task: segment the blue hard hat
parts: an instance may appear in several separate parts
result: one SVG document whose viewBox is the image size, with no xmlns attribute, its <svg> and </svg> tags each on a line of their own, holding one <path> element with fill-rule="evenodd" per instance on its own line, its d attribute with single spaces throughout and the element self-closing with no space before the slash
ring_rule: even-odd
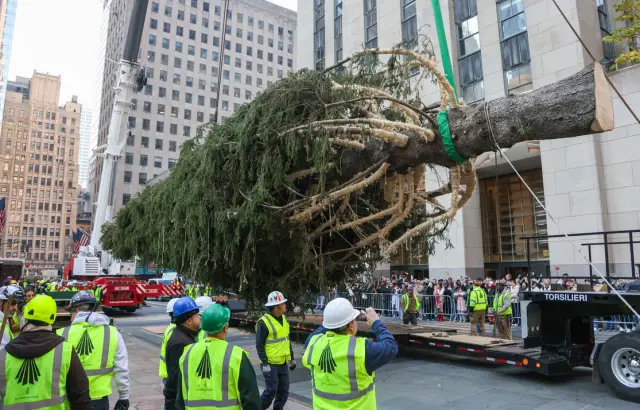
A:
<svg viewBox="0 0 640 410">
<path fill-rule="evenodd" d="M 189 313 L 195 313 L 199 312 L 199 308 L 195 301 L 190 297 L 182 297 L 176 301 L 173 307 L 173 317 L 176 318 Z"/>
<path fill-rule="evenodd" d="M 68 306 L 66 308 L 67 312 L 77 306 L 84 305 L 88 305 L 95 306 L 97 303 L 96 298 L 90 293 L 86 291 L 80 291 L 73 295 Z"/>
</svg>

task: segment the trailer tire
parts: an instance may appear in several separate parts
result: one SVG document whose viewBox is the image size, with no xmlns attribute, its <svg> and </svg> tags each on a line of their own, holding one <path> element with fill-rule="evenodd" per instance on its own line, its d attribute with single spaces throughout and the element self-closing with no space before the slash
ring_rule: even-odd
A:
<svg viewBox="0 0 640 410">
<path fill-rule="evenodd" d="M 605 342 L 599 355 L 598 360 L 599 369 L 605 382 L 618 397 L 625 400 L 640 403 L 640 335 L 635 333 L 630 334 L 623 333 L 614 336 Z"/>
</svg>

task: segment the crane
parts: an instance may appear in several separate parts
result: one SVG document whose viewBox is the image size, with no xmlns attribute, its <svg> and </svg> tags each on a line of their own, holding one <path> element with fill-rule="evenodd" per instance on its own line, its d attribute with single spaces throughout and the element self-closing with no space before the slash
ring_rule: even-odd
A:
<svg viewBox="0 0 640 410">
<path fill-rule="evenodd" d="M 135 94 L 143 89 L 146 84 L 146 77 L 144 68 L 137 62 L 148 4 L 148 0 L 134 0 L 123 54 L 119 64 L 117 83 L 115 87 L 115 99 L 108 131 L 107 143 L 95 150 L 104 150 L 100 155 L 104 158 L 95 213 L 94 224 L 89 245 L 80 249 L 79 254 L 72 262 L 73 276 L 97 276 L 103 274 L 114 275 L 121 274 L 122 267 L 120 261 L 115 259 L 106 251 L 102 251 L 100 243 L 102 226 L 113 219 L 113 205 L 111 192 L 116 175 L 116 163 L 121 157 L 129 130 L 128 118 L 133 98 Z"/>
</svg>

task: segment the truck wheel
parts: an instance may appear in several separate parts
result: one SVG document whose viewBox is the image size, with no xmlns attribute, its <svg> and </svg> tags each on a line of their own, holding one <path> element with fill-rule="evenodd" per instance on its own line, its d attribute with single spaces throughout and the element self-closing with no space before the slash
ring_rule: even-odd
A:
<svg viewBox="0 0 640 410">
<path fill-rule="evenodd" d="M 619 398 L 633 402 L 640 403 L 640 334 L 625 334 L 623 333 L 612 337 L 605 342 L 598 358 L 600 371 L 604 380 Z"/>
</svg>

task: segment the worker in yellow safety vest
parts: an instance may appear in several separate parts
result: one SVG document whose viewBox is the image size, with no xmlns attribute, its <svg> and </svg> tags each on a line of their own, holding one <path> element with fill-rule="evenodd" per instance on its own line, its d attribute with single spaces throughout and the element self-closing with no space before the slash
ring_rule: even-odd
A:
<svg viewBox="0 0 640 410">
<path fill-rule="evenodd" d="M 176 399 L 176 409 L 215 409 L 222 408 L 226 410 L 245 409 L 257 410 L 263 408 L 260 397 L 255 373 L 247 352 L 238 346 L 234 346 L 226 342 L 230 312 L 228 308 L 218 304 L 210 304 L 202 313 L 201 326 L 206 335 L 204 339 L 194 344 L 187 346 L 179 360 L 180 378 L 180 387 Z"/>
<path fill-rule="evenodd" d="M 166 345 L 172 333 L 176 326 L 173 320 L 173 307 L 175 303 L 178 299 L 174 298 L 169 301 L 166 307 L 166 311 L 170 318 L 171 322 L 164 331 L 163 336 L 161 347 L 159 367 L 159 375 L 162 379 L 165 386 L 166 384 L 166 380 L 168 376 L 166 364 Z"/>
<path fill-rule="evenodd" d="M 0 344 L 0 349 L 4 348 L 7 343 L 19 335 L 19 324 L 16 320 L 16 314 L 19 308 L 19 303 L 24 301 L 25 296 L 23 291 L 18 285 L 9 285 L 7 286 L 0 287 L 0 324 L 4 319 L 4 312 L 7 311 L 7 323 Z M 16 325 L 18 328 L 16 331 Z"/>
<path fill-rule="evenodd" d="M 344 298 L 336 298 L 327 304 L 324 311 L 322 326 L 310 335 L 305 344 L 305 349 L 302 360 L 303 365 L 311 371 L 313 403 L 314 410 L 359 409 L 375 410 L 377 406 L 375 392 L 375 371 L 392 360 L 397 355 L 398 345 L 394 337 L 380 320 L 374 309 L 370 307 L 361 312 L 353 308 L 351 302 Z M 365 315 L 367 322 L 375 335 L 375 339 L 356 337 L 358 326 L 356 320 L 361 314 Z"/>
<path fill-rule="evenodd" d="M 0 408 L 9 409 L 45 409 L 54 410 L 77 409 L 91 409 L 88 378 L 72 345 L 51 331 L 57 314 L 56 302 L 49 296 L 37 294 L 25 307 L 24 312 L 25 324 L 20 335 L 8 343 L 4 349 L 0 350 Z"/>
<path fill-rule="evenodd" d="M 417 319 L 419 311 L 420 306 L 421 306 L 417 296 L 415 296 L 413 287 L 411 284 L 408 288 L 407 293 L 403 294 L 401 300 L 401 306 L 403 314 L 403 324 L 408 324 L 417 325 Z"/>
<path fill-rule="evenodd" d="M 103 314 L 94 312 L 97 302 L 94 296 L 86 291 L 80 291 L 73 296 L 67 308 L 71 313 L 72 323 L 69 327 L 58 329 L 57 333 L 73 345 L 78 353 L 81 362 L 89 379 L 92 410 L 109 410 L 109 397 L 112 392 L 112 380 L 115 378 L 119 398 L 115 406 L 115 410 L 125 410 L 129 408 L 129 385 L 130 385 L 127 350 L 122 337 L 116 328 L 110 325 L 109 318 Z"/>
<path fill-rule="evenodd" d="M 482 283 L 482 279 L 476 279 L 473 284 L 473 288 L 471 291 L 469 299 L 469 310 L 471 326 L 471 335 L 478 335 L 477 325 L 479 324 L 480 330 L 480 335 L 485 336 L 485 316 L 488 306 L 488 299 L 485 290 L 481 288 Z"/>
<path fill-rule="evenodd" d="M 501 281 L 496 284 L 496 293 L 493 302 L 493 310 L 495 317 L 495 324 L 499 339 L 512 340 L 512 333 L 511 329 L 512 321 L 512 303 L 510 290 L 505 289 L 505 281 Z"/>
<path fill-rule="evenodd" d="M 95 298 L 98 306 L 102 302 L 103 296 L 103 292 L 102 288 L 93 282 L 88 283 L 88 290 Z"/>
<path fill-rule="evenodd" d="M 280 291 L 273 291 L 268 296 L 265 306 L 269 311 L 258 320 L 256 326 L 256 349 L 261 362 L 261 368 L 265 381 L 265 389 L 261 396 L 263 410 L 268 408 L 273 401 L 273 410 L 283 410 L 289 394 L 289 371 L 294 371 L 296 367 L 296 362 L 294 358 L 289 336 L 289 325 L 284 314 L 287 310 L 286 305 L 287 300 Z"/>
</svg>

